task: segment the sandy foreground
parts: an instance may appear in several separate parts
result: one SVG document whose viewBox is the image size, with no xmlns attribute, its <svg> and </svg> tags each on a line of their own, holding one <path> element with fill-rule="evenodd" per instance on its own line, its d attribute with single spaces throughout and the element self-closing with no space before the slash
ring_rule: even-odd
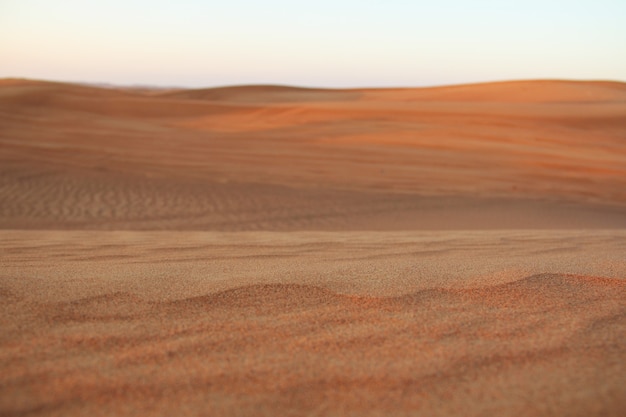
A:
<svg viewBox="0 0 626 417">
<path fill-rule="evenodd" d="M 0 80 L 0 415 L 197 415 L 202 416 L 305 415 L 624 416 L 626 411 L 626 88 L 621 83 L 533 81 L 426 89 L 364 90 L 311 90 L 267 86 L 165 91 L 110 89 L 23 80 Z"/>
<path fill-rule="evenodd" d="M 2 395 L 0 405 L 7 415 L 131 414 L 258 415 L 322 414 L 327 415 L 621 415 L 626 408 L 626 323 L 626 231 L 579 231 L 405 232 L 251 232 L 229 233 L 193 232 L 45 232 L 3 231 L 2 337 L 0 341 Z"/>
</svg>

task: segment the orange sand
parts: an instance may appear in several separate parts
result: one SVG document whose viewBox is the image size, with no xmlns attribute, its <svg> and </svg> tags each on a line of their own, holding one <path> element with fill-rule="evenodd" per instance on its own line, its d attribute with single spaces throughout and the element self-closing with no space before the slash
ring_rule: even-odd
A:
<svg viewBox="0 0 626 417">
<path fill-rule="evenodd" d="M 160 92 L 101 88 L 23 80 L 0 81 L 0 415 L 312 415 L 621 416 L 626 414 L 626 131 L 626 85 L 606 82 L 529 81 L 421 89 L 321 90 L 266 86 Z"/>
</svg>

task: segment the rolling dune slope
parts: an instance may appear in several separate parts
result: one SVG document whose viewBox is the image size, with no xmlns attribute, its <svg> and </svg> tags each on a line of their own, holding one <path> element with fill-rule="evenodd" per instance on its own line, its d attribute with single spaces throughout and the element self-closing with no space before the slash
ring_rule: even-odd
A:
<svg viewBox="0 0 626 417">
<path fill-rule="evenodd" d="M 626 190 L 626 89 L 622 83 L 593 82 L 531 81 L 420 89 L 322 90 L 272 86 L 237 87 L 142 94 L 136 91 L 21 80 L 4 80 L 0 85 L 1 227 L 36 228 L 42 227 L 171 229 L 192 228 L 224 230 L 255 229 L 361 229 L 370 223 L 372 228 L 432 228 L 429 210 L 453 210 L 448 219 L 453 228 L 578 227 L 625 226 Z M 486 219 L 475 218 L 473 210 L 486 214 Z M 434 228 L 446 227 L 437 221 Z"/>
</svg>

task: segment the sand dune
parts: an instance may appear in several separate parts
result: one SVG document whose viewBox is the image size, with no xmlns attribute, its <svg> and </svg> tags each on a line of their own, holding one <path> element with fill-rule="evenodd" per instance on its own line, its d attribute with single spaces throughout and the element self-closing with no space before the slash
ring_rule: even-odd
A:
<svg viewBox="0 0 626 417">
<path fill-rule="evenodd" d="M 376 98 L 383 97 L 390 92 L 394 97 L 402 96 L 406 99 L 410 99 L 422 101 L 442 101 L 517 103 L 568 103 L 615 102 L 623 101 L 626 96 L 626 87 L 625 83 L 604 81 L 588 82 L 549 80 L 536 80 L 532 81 L 520 81 L 498 82 L 478 84 L 412 89 L 368 90 Z"/>
<path fill-rule="evenodd" d="M 362 95 L 359 91 L 303 88 L 283 86 L 263 85 L 256 86 L 242 86 L 173 91 L 161 94 L 160 97 L 165 97 L 180 100 L 203 100 L 224 102 L 245 103 L 260 103 L 264 104 L 273 103 L 312 102 L 320 101 L 324 102 L 341 101 L 349 101 L 357 99 Z"/>
<path fill-rule="evenodd" d="M 403 232 L 209 234 L 200 232 L 6 232 L 2 247 L 5 252 L 4 273 L 16 278 L 2 282 L 3 333 L 0 342 L 2 392 L 0 407 L 6 415 L 128 414 L 167 415 L 173 413 L 239 415 L 313 414 L 332 415 L 488 415 L 621 415 L 626 406 L 624 387 L 626 292 L 625 231 L 570 232 L 431 232 L 425 235 Z M 587 275 L 535 272 L 542 271 L 581 271 Z"/>
<path fill-rule="evenodd" d="M 0 134 L 2 181 L 2 227 L 144 228 L 143 220 L 150 219 L 148 228 L 179 229 L 191 221 L 192 228 L 240 230 L 362 229 L 365 221 L 391 228 L 398 217 L 416 218 L 420 206 L 457 207 L 450 219 L 462 218 L 477 205 L 490 218 L 515 218 L 496 227 L 571 227 L 573 216 L 576 227 L 623 226 L 626 183 L 624 135 L 626 128 L 626 90 L 621 83 L 536 81 L 404 90 L 312 90 L 281 87 L 239 87 L 175 92 L 158 95 L 47 82 L 5 81 L 0 86 Z M 490 221 L 450 221 L 456 229 L 489 227 Z M 557 214 L 563 204 L 568 204 L 566 222 Z M 512 217 L 497 206 L 519 207 Z M 425 222 L 407 221 L 404 227 L 423 228 Z M 283 213 L 270 205 L 284 201 Z M 238 217 L 226 226 L 225 217 Z"/>
<path fill-rule="evenodd" d="M 418 89 L 312 89 L 278 86 L 244 86 L 194 90 L 100 87 L 18 79 L 0 80 L 0 415 L 176 415 L 543 416 L 582 415 L 623 416 L 626 412 L 626 134 L 626 85 L 612 82 L 520 81 Z"/>
</svg>

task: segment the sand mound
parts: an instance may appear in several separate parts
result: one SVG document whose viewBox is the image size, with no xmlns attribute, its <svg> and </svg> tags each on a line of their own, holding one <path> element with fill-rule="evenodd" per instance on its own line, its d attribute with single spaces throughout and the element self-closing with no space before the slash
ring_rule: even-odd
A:
<svg viewBox="0 0 626 417">
<path fill-rule="evenodd" d="M 357 100 L 361 94 L 356 90 L 343 90 L 317 89 L 267 85 L 259 85 L 257 86 L 240 86 L 200 89 L 182 90 L 161 94 L 161 97 L 165 97 L 174 99 L 214 101 L 240 103 L 284 103 L 338 101 L 346 101 Z"/>
<path fill-rule="evenodd" d="M 626 99 L 626 83 L 603 81 L 584 81 L 534 80 L 532 81 L 519 81 L 497 82 L 417 89 L 394 89 L 366 90 L 373 98 L 382 99 L 386 96 L 396 96 L 416 101 L 485 102 L 518 103 L 600 102 L 622 101 Z"/>
<path fill-rule="evenodd" d="M 0 107 L 11 113 L 17 112 L 21 114 L 28 111 L 36 111 L 40 118 L 42 113 L 47 117 L 59 121 L 67 126 L 80 125 L 83 118 L 97 116 L 124 120 L 137 119 L 170 118 L 233 111 L 237 109 L 226 108 L 205 103 L 181 102 L 173 106 L 170 100 L 164 99 L 135 92 L 130 89 L 113 89 L 71 84 L 43 82 L 24 82 L 5 85 L 0 84 Z M 108 120 L 103 121 L 111 124 L 113 128 L 116 124 L 115 120 Z"/>
<path fill-rule="evenodd" d="M 462 291 L 461 295 L 478 303 L 493 303 L 506 306 L 536 304 L 549 302 L 554 304 L 565 303 L 575 303 L 579 301 L 581 290 L 584 290 L 585 294 L 589 299 L 588 301 L 605 297 L 610 298 L 616 294 L 621 297 L 626 295 L 626 281 L 619 279 L 610 279 L 597 277 L 577 276 L 557 274 L 540 274 L 528 277 L 521 280 L 494 287 L 482 289 Z"/>
<path fill-rule="evenodd" d="M 263 312 L 272 314 L 294 310 L 299 310 L 327 304 L 333 304 L 340 298 L 328 290 L 317 287 L 293 284 L 266 284 L 262 285 L 251 285 L 232 289 L 205 296 L 193 297 L 169 303 L 169 308 L 179 310 L 186 308 L 216 308 L 227 309 L 236 308 L 252 309 L 257 313 Z"/>
</svg>

